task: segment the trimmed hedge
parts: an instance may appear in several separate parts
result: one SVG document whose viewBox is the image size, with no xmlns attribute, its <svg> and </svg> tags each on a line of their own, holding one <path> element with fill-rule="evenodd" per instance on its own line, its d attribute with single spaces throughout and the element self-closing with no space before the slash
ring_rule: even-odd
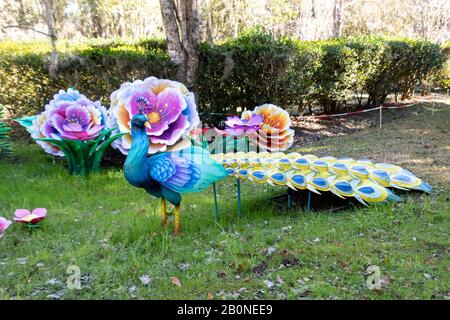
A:
<svg viewBox="0 0 450 320">
<path fill-rule="evenodd" d="M 74 87 L 93 100 L 101 100 L 104 105 L 108 106 L 110 93 L 120 87 L 121 83 L 143 78 L 149 75 L 166 78 L 173 78 L 175 74 L 175 69 L 165 51 L 160 49 L 161 41 L 150 40 L 133 45 L 114 43 L 103 45 L 84 46 L 80 48 L 75 47 L 73 52 L 65 52 L 59 56 L 58 76 L 52 80 L 48 75 L 46 54 L 40 52 L 35 54 L 31 49 L 21 52 L 20 45 L 16 51 L 10 49 L 0 52 L 0 101 L 13 116 L 19 116 L 36 113 L 44 109 L 44 105 L 48 102 L 59 89 Z"/>
<path fill-rule="evenodd" d="M 2 121 L 3 117 L 3 107 L 0 103 L 0 160 L 12 158 L 12 149 L 10 144 L 8 140 L 11 129 L 6 123 Z"/>
<path fill-rule="evenodd" d="M 235 113 L 237 108 L 253 108 L 257 105 L 268 102 L 274 103 L 296 112 L 317 104 L 322 106 L 325 112 L 335 112 L 345 107 L 350 99 L 355 99 L 360 104 L 366 103 L 376 105 L 383 103 L 388 95 L 392 94 L 401 99 L 410 96 L 418 85 L 430 79 L 440 79 L 441 86 L 448 86 L 448 75 L 444 74 L 448 50 L 428 41 L 404 39 L 387 39 L 376 37 L 353 37 L 323 41 L 301 41 L 284 38 L 278 39 L 257 30 L 219 45 L 201 45 L 198 87 L 199 109 L 204 112 Z M 176 69 L 169 59 L 164 41 L 150 39 L 132 44 L 114 42 L 61 48 L 58 77 L 49 79 L 46 64 L 48 48 L 44 46 L 18 45 L 0 46 L 0 101 L 13 116 L 33 114 L 43 110 L 45 104 L 60 88 L 75 87 L 92 99 L 100 99 L 104 105 L 109 105 L 109 94 L 123 82 L 152 76 L 175 79 Z"/>
</svg>

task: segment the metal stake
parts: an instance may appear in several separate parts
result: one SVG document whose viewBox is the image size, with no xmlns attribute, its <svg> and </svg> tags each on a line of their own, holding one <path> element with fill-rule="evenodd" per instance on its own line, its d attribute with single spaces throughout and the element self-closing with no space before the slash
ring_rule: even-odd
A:
<svg viewBox="0 0 450 320">
<path fill-rule="evenodd" d="M 216 186 L 215 182 L 213 182 L 214 201 L 215 207 L 215 215 L 216 223 L 220 222 L 219 221 L 219 213 L 217 197 Z"/>
<path fill-rule="evenodd" d="M 237 206 L 238 216 L 239 220 L 241 216 L 241 198 L 240 183 L 240 179 L 237 178 Z"/>
<path fill-rule="evenodd" d="M 288 205 L 287 203 L 287 208 L 290 209 L 292 207 L 291 202 L 291 193 L 289 188 L 288 190 L 287 195 Z"/>
<path fill-rule="evenodd" d="M 307 209 L 307 213 L 310 213 L 310 209 L 311 197 L 311 191 L 308 191 L 308 196 Z"/>
<path fill-rule="evenodd" d="M 379 109 L 379 124 L 380 122 L 379 126 L 381 130 L 382 127 L 382 112 L 383 106 L 380 106 Z"/>
</svg>

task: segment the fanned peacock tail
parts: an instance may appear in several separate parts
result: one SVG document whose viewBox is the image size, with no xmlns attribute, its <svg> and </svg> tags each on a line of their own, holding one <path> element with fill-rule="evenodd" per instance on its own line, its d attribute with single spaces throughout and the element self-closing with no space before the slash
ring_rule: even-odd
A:
<svg viewBox="0 0 450 320">
<path fill-rule="evenodd" d="M 295 190 L 303 190 L 307 189 L 315 193 L 330 192 L 341 198 L 353 197 L 365 205 L 369 203 L 379 203 L 387 201 L 401 201 L 400 197 L 396 196 L 389 188 L 394 188 L 404 190 L 419 190 L 430 193 L 432 188 L 429 184 L 423 181 L 412 173 L 398 166 L 386 163 L 374 163 L 369 160 L 355 160 L 351 158 L 318 157 L 313 155 L 302 155 L 296 152 L 288 153 L 274 153 L 238 152 L 236 153 L 217 154 L 212 156 L 226 168 L 228 175 L 241 179 L 248 179 L 254 182 L 262 184 L 266 183 L 275 186 L 285 186 Z"/>
</svg>

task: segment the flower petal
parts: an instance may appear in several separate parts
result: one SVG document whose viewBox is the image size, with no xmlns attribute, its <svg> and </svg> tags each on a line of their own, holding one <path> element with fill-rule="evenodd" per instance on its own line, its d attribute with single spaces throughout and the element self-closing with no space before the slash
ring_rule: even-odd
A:
<svg viewBox="0 0 450 320">
<path fill-rule="evenodd" d="M 258 114 L 252 114 L 252 115 L 248 121 L 248 123 L 247 124 L 251 126 L 255 126 L 259 125 L 264 121 L 264 117 L 262 115 Z"/>
<path fill-rule="evenodd" d="M 228 134 L 235 136 L 239 136 L 243 134 L 244 132 L 245 131 L 241 128 L 226 128 L 225 131 Z"/>
<path fill-rule="evenodd" d="M 32 211 L 32 215 L 33 214 L 39 217 L 46 217 L 47 213 L 47 209 L 45 208 L 36 208 Z"/>
<path fill-rule="evenodd" d="M 25 209 L 17 209 L 14 214 L 14 220 L 19 219 L 19 220 L 27 216 L 28 215 L 32 214 L 31 213 L 29 210 Z"/>
<path fill-rule="evenodd" d="M 157 107 L 156 112 L 158 112 L 161 118 L 161 121 L 165 121 L 170 124 L 176 121 L 181 113 L 187 106 L 186 100 L 183 97 L 179 91 L 172 88 L 167 88 L 159 94 L 157 98 Z"/>
<path fill-rule="evenodd" d="M 178 141 L 189 126 L 189 122 L 187 120 L 188 116 L 180 115 L 176 121 L 169 125 L 169 126 L 165 132 L 158 136 L 152 136 L 151 139 L 152 143 L 157 143 L 169 145 L 173 145 Z"/>
<path fill-rule="evenodd" d="M 5 230 L 9 228 L 9 227 L 12 223 L 12 222 L 3 217 L 0 217 L 0 235 L 4 233 Z"/>
</svg>

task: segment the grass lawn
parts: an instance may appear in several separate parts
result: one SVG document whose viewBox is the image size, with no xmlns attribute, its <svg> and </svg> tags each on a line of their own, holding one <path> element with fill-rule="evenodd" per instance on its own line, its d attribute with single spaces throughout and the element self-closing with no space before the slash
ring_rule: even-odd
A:
<svg viewBox="0 0 450 320">
<path fill-rule="evenodd" d="M 31 231 L 22 225 L 13 224 L 0 241 L 0 299 L 84 298 L 103 299 L 246 299 L 263 298 L 286 299 L 448 299 L 450 295 L 449 233 L 450 229 L 450 106 L 442 104 L 432 112 L 430 105 L 422 104 L 406 117 L 402 111 L 385 112 L 383 129 L 374 128 L 305 146 L 296 151 L 320 155 L 349 156 L 397 164 L 412 171 L 435 187 L 432 195 L 416 193 L 402 194 L 405 202 L 336 212 L 323 211 L 310 213 L 301 208 L 280 212 L 267 201 L 268 197 L 284 190 L 269 189 L 247 182 L 243 183 L 243 217 L 237 220 L 234 179 L 217 184 L 221 213 L 220 225 L 215 224 L 212 188 L 200 194 L 185 195 L 182 205 L 182 234 L 178 237 L 171 237 L 172 225 L 165 233 L 160 226 L 160 201 L 127 184 L 120 169 L 107 169 L 86 179 L 68 175 L 60 161 L 55 162 L 36 145 L 13 144 L 18 159 L 12 163 L 0 163 L 0 216 L 11 218 L 16 208 L 47 207 L 49 214 L 41 228 Z M 372 291 L 366 287 L 367 269 L 370 265 L 379 266 L 382 289 Z M 72 265 L 79 266 L 81 273 L 81 290 L 67 289 L 67 268 Z M 174 285 L 175 276 L 181 285 Z"/>
</svg>

